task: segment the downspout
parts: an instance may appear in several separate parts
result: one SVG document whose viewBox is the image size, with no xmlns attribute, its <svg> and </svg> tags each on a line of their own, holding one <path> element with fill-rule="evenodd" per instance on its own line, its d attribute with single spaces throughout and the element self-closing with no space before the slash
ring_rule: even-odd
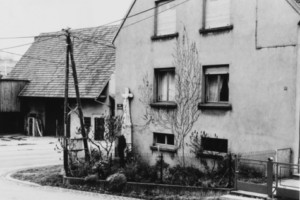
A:
<svg viewBox="0 0 300 200">
<path fill-rule="evenodd" d="M 298 148 L 297 154 L 298 152 L 298 156 L 294 155 L 295 156 L 294 161 L 294 163 L 297 162 L 300 164 L 300 47 L 299 43 L 300 39 L 300 22 L 299 20 L 297 31 L 297 55 L 296 70 L 297 68 L 296 77 L 296 115 L 296 128 L 297 128 L 296 132 L 296 136 L 298 136 L 298 147 L 295 148 Z M 295 152 L 296 154 L 296 151 Z"/>
</svg>

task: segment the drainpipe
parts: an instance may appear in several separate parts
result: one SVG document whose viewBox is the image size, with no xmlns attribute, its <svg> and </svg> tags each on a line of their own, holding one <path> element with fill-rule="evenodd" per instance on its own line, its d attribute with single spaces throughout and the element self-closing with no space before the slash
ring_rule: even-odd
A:
<svg viewBox="0 0 300 200">
<path fill-rule="evenodd" d="M 298 147 L 295 147 L 298 148 L 298 153 L 295 149 L 295 153 L 296 155 L 296 151 L 298 154 L 297 158 L 294 158 L 294 164 L 296 160 L 297 163 L 300 164 L 300 44 L 299 46 L 300 38 L 300 20 L 298 24 L 297 39 L 297 62 L 296 62 L 297 67 L 296 70 L 297 68 L 296 87 L 296 123 L 297 130 L 296 134 L 298 135 Z"/>
</svg>

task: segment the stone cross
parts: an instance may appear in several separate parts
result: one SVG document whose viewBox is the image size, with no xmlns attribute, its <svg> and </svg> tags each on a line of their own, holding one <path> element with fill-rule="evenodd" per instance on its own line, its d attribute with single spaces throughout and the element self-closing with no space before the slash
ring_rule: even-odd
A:
<svg viewBox="0 0 300 200">
<path fill-rule="evenodd" d="M 129 88 L 125 88 L 125 93 L 121 96 L 124 98 L 123 103 L 123 115 L 122 130 L 122 134 L 126 139 L 126 143 L 131 145 L 132 143 L 132 125 L 131 121 L 130 108 L 129 99 L 131 99 L 133 98 L 133 94 L 130 93 Z"/>
</svg>

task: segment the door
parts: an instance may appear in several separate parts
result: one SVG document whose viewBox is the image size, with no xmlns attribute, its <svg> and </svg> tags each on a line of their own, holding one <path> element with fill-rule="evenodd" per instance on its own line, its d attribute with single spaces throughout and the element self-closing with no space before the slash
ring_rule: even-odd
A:
<svg viewBox="0 0 300 200">
<path fill-rule="evenodd" d="M 47 104 L 46 103 L 45 122 L 45 136 L 57 136 L 55 137 L 63 136 L 63 114 L 64 116 L 62 102 L 56 101 L 54 101 Z"/>
<path fill-rule="evenodd" d="M 95 117 L 94 120 L 94 139 L 99 141 L 104 140 L 105 126 L 105 122 L 103 117 Z"/>
</svg>

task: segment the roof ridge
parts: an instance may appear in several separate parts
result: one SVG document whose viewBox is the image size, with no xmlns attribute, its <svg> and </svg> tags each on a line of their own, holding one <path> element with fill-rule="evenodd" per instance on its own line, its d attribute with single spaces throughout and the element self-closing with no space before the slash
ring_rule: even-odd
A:
<svg viewBox="0 0 300 200">
<path fill-rule="evenodd" d="M 105 28 L 116 28 L 116 29 L 121 25 L 101 25 L 103 26 L 89 27 L 83 28 L 69 29 L 73 32 L 88 30 L 91 30 L 96 29 L 94 30 Z M 47 37 L 55 35 L 55 36 L 63 33 L 63 31 L 54 31 L 52 32 L 43 32 L 41 33 L 37 36 L 35 38 L 43 37 Z"/>
</svg>

